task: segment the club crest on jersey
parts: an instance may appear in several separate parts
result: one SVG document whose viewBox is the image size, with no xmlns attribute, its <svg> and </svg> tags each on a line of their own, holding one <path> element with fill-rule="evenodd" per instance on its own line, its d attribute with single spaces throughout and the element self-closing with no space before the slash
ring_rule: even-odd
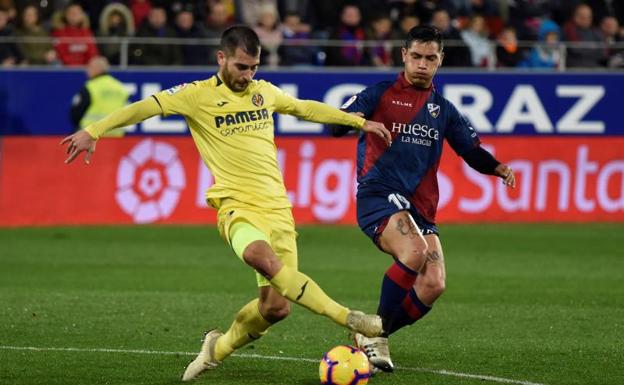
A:
<svg viewBox="0 0 624 385">
<path fill-rule="evenodd" d="M 177 85 L 170 88 L 165 91 L 168 95 L 172 95 L 180 91 L 185 88 L 188 84 L 187 83 L 184 83 Z"/>
<path fill-rule="evenodd" d="M 252 96 L 252 102 L 255 106 L 260 107 L 264 104 L 264 99 L 262 95 L 257 93 Z"/>
<path fill-rule="evenodd" d="M 440 112 L 440 106 L 436 104 L 432 103 L 428 103 L 427 106 L 429 112 L 433 118 L 437 118 Z"/>
</svg>

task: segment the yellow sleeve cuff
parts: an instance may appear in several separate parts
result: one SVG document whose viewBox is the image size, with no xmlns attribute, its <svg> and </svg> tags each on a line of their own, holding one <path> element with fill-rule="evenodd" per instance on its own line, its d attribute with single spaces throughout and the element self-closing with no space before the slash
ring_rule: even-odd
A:
<svg viewBox="0 0 624 385">
<path fill-rule="evenodd" d="M 99 137 L 96 133 L 92 125 L 90 125 L 86 127 L 85 130 L 91 137 L 92 139 L 97 140 Z"/>
</svg>

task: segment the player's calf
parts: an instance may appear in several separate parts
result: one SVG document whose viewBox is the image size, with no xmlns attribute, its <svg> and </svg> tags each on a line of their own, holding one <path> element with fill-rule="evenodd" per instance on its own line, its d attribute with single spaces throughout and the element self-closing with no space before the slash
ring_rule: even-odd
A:
<svg viewBox="0 0 624 385">
<path fill-rule="evenodd" d="M 425 265 L 415 281 L 415 289 L 420 299 L 426 304 L 430 306 L 445 292 L 445 269 L 441 253 L 435 250 L 430 250 L 427 254 Z"/>
</svg>

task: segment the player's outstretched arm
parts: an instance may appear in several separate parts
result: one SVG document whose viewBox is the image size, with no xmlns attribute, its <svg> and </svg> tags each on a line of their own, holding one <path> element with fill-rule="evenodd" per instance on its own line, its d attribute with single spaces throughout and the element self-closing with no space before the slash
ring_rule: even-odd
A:
<svg viewBox="0 0 624 385">
<path fill-rule="evenodd" d="M 344 136 L 354 129 L 353 127 L 344 125 L 334 124 L 329 124 L 331 125 L 327 125 L 333 137 L 340 137 Z M 351 114 L 360 117 L 364 118 L 364 114 L 360 112 L 348 112 Z"/>
<path fill-rule="evenodd" d="M 308 120 L 322 123 L 339 125 L 362 129 L 363 131 L 377 135 L 384 139 L 389 146 L 391 143 L 391 135 L 383 123 L 365 120 L 360 113 L 347 113 L 330 106 L 323 103 L 311 100 L 298 100 L 293 103 L 295 108 L 292 114 L 298 117 Z"/>
<path fill-rule="evenodd" d="M 91 156 L 95 151 L 95 146 L 96 140 L 109 130 L 138 123 L 149 118 L 162 113 L 161 107 L 153 97 L 150 97 L 131 104 L 112 113 L 105 118 L 71 135 L 66 137 L 61 141 L 60 145 L 69 144 L 66 151 L 69 156 L 65 161 L 66 164 L 71 162 L 82 152 L 86 152 L 84 160 L 86 164 L 89 164 Z"/>
</svg>

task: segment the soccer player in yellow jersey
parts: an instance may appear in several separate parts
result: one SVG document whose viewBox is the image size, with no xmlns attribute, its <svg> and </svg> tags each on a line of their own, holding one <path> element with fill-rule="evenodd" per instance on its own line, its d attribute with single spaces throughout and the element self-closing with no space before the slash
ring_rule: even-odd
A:
<svg viewBox="0 0 624 385">
<path fill-rule="evenodd" d="M 380 317 L 348 309 L 328 297 L 315 281 L 298 270 L 295 226 L 276 156 L 272 112 L 289 114 L 316 122 L 346 125 L 379 135 L 390 143 L 390 134 L 382 124 L 343 112 L 319 102 L 293 98 L 269 82 L 253 80 L 259 64 L 260 42 L 254 31 L 245 26 L 234 26 L 224 32 L 221 39 L 221 50 L 216 53 L 220 71 L 209 79 L 177 86 L 125 107 L 63 140 L 60 144 L 68 144 L 66 164 L 71 162 L 84 150 L 86 164 L 95 150 L 96 140 L 109 130 L 137 123 L 153 116 L 179 114 L 185 117 L 200 155 L 215 177 L 215 183 L 206 193 L 207 202 L 218 211 L 218 228 L 221 236 L 244 262 L 256 270 L 260 296 L 241 308 L 226 334 L 214 329 L 207 333 L 198 356 L 186 369 L 182 379 L 188 381 L 215 367 L 235 350 L 265 334 L 271 325 L 285 318 L 290 312 L 289 300 L 327 317 L 351 330 L 373 337 L 383 333 Z"/>
</svg>

